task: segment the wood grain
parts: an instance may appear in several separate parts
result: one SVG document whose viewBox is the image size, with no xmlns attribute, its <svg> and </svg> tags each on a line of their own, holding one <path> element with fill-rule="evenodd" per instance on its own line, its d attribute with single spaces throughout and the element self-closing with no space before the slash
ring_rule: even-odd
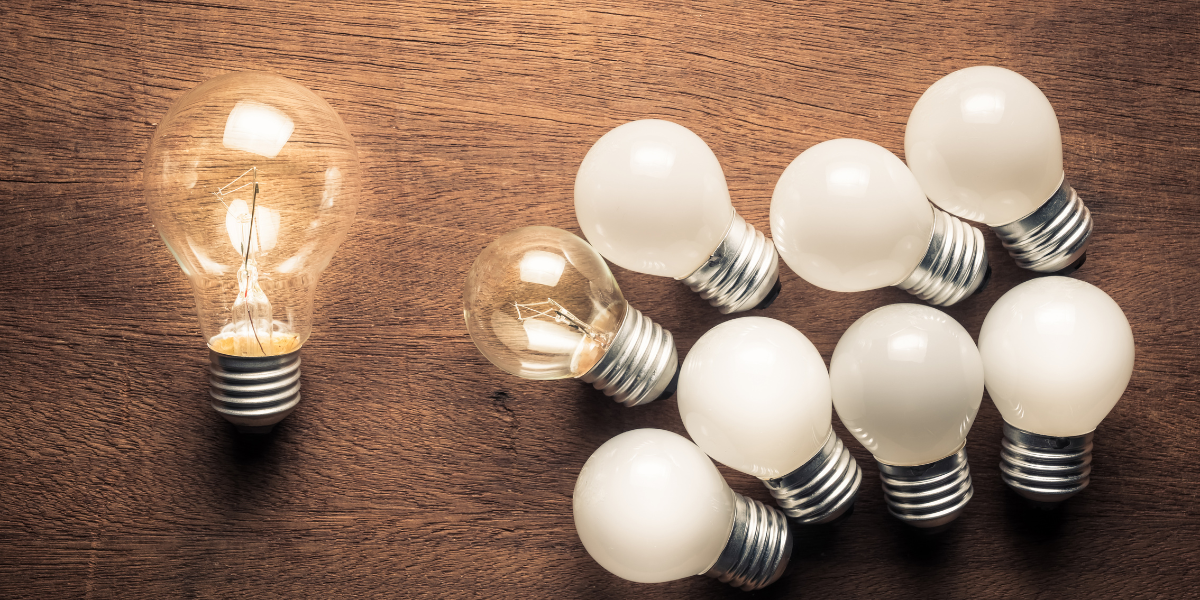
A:
<svg viewBox="0 0 1200 600">
<path fill-rule="evenodd" d="M 1196 594 L 1200 553 L 1197 256 L 1200 245 L 1200 16 L 1187 0 L 1135 3 L 1066 0 L 1035 3 L 811 2 L 536 2 L 314 3 L 241 0 L 234 2 L 4 2 L 0 32 L 0 597 L 113 597 L 714 598 L 744 595 L 705 577 L 646 587 L 619 580 L 591 561 L 575 535 L 569 504 L 576 474 L 592 450 L 615 434 L 644 426 L 683 432 L 673 399 L 627 410 L 574 381 L 528 382 L 501 373 L 476 352 L 461 319 L 461 284 L 475 254 L 496 236 L 517 225 L 546 224 L 577 231 L 571 199 L 575 169 L 595 138 L 622 121 L 648 117 L 671 118 L 703 136 L 721 160 L 739 213 L 767 232 L 770 190 L 796 154 L 823 139 L 859 136 L 901 153 L 905 118 L 920 93 L 945 72 L 979 63 L 1017 69 L 1043 88 L 1059 113 L 1068 177 L 1092 210 L 1098 233 L 1080 278 L 1102 287 L 1126 310 L 1139 348 L 1129 391 L 1098 431 L 1092 487 L 1055 513 L 1028 512 L 998 479 L 1000 417 L 987 399 L 967 443 L 977 492 L 962 519 L 941 537 L 917 537 L 887 516 L 871 456 L 854 445 L 867 473 L 854 516 L 834 529 L 802 532 L 790 570 L 763 598 L 1176 598 Z M 203 348 L 189 285 L 152 229 L 140 192 L 141 159 L 156 123 L 172 101 L 206 78 L 242 68 L 274 71 L 309 86 L 338 109 L 357 140 L 366 180 L 358 221 L 318 287 L 316 327 L 304 351 L 303 405 L 267 439 L 241 438 L 207 406 Z M 818 290 L 783 268 L 784 295 L 764 314 L 798 326 L 828 358 L 842 331 L 871 308 L 911 299 L 898 289 L 843 295 Z M 678 283 L 614 269 L 629 301 L 674 333 L 683 352 L 722 317 Z M 1017 269 L 989 235 L 994 278 L 984 294 L 948 311 L 975 335 L 994 300 L 1030 275 Z M 735 490 L 766 501 L 765 489 L 748 476 L 722 469 Z"/>
</svg>

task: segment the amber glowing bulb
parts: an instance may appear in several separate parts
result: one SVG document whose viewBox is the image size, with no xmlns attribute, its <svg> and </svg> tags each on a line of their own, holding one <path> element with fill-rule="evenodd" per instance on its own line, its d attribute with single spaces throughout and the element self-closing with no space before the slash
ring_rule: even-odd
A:
<svg viewBox="0 0 1200 600">
<path fill-rule="evenodd" d="M 360 170 L 354 143 L 339 116 L 324 100 L 300 84 L 270 73 L 242 72 L 219 76 L 198 86 L 175 102 L 158 125 L 144 162 L 144 194 L 155 228 L 193 286 L 202 333 L 209 345 L 212 406 L 243 432 L 265 432 L 293 411 L 299 401 L 299 352 L 312 330 L 314 287 L 354 220 L 360 186 Z"/>
</svg>

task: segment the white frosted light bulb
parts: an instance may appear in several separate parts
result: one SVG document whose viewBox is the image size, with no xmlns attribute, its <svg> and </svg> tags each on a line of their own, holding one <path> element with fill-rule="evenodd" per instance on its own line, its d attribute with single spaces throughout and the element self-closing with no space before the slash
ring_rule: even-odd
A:
<svg viewBox="0 0 1200 600">
<path fill-rule="evenodd" d="M 966 329 L 938 309 L 914 304 L 894 304 L 871 311 L 855 322 L 841 337 L 832 356 L 830 371 L 834 405 L 845 427 L 877 458 L 889 511 L 896 517 L 918 527 L 939 527 L 955 519 L 974 493 L 965 451 L 965 438 L 978 411 L 984 388 L 984 367 L 978 350 Z"/>
<path fill-rule="evenodd" d="M 1089 483 L 1093 432 L 1122 396 L 1132 376 L 1134 349 L 1132 330 L 1122 310 L 1106 293 L 1089 283 L 1065 277 L 1044 277 L 1019 284 L 1000 298 L 985 317 L 979 339 L 989 393 L 1005 421 L 1001 469 L 1006 483 L 1021 495 L 1037 501 L 1054 502 L 1065 499 L 1084 489 Z"/>
<path fill-rule="evenodd" d="M 702 573 L 746 590 L 760 589 L 780 578 L 790 557 L 792 542 L 784 516 L 776 510 L 733 492 L 707 456 L 686 438 L 658 429 L 640 429 L 615 436 L 595 451 L 581 469 L 574 492 L 573 507 L 576 530 L 588 553 L 604 568 L 623 579 L 643 583 L 666 582 Z"/>
<path fill-rule="evenodd" d="M 324 100 L 300 84 L 267 72 L 239 72 L 212 78 L 178 99 L 159 123 L 145 158 L 143 180 L 146 202 L 157 231 L 193 286 L 202 332 L 209 345 L 212 406 L 244 432 L 265 432 L 293 411 L 299 401 L 299 349 L 311 333 L 315 285 L 354 221 L 360 185 L 360 169 L 354 143 L 340 117 Z"/>
<path fill-rule="evenodd" d="M 1057 117 L 1047 98 L 1037 86 L 1016 72 L 993 66 L 976 66 L 953 72 L 932 85 L 915 104 L 906 127 L 905 152 L 908 165 L 931 201 L 954 215 L 990 225 L 1021 267 L 1042 272 L 1053 272 L 1079 265 L 1090 239 L 1093 224 L 1088 210 L 1064 178 L 1061 137 Z"/>
<path fill-rule="evenodd" d="M 778 292 L 778 260 L 773 244 L 735 213 L 720 164 L 705 142 L 685 127 L 663 120 L 640 120 L 621 125 L 602 136 L 587 153 L 579 169 L 575 184 L 576 216 L 586 238 L 606 258 L 619 266 L 642 273 L 679 279 L 725 314 L 768 306 Z"/>
<path fill-rule="evenodd" d="M 539 380 L 577 377 L 629 407 L 673 394 L 673 379 L 679 365 L 672 335 L 627 304 L 603 258 L 583 240 L 567 231 L 550 227 L 533 226 L 516 229 L 501 236 L 480 253 L 469 272 L 464 287 L 464 315 L 469 333 L 479 350 L 500 369 L 523 378 Z"/>
<path fill-rule="evenodd" d="M 861 480 L 861 470 L 831 428 L 832 409 L 829 376 L 820 353 L 801 332 L 781 321 L 762 317 L 744 317 L 723 323 L 706 332 L 690 350 L 681 369 L 677 401 L 684 425 L 696 444 L 714 459 L 730 467 L 762 479 L 786 514 L 802 524 L 831 522 L 852 506 Z"/>
<path fill-rule="evenodd" d="M 771 231 L 780 255 L 790 268 L 811 284 L 836 292 L 857 292 L 889 286 L 897 286 L 935 305 L 951 305 L 978 291 L 987 279 L 987 257 L 980 231 L 931 206 L 909 169 L 891 152 L 868 141 L 849 139 L 825 141 L 805 151 L 788 166 L 776 185 L 771 206 Z"/>
</svg>

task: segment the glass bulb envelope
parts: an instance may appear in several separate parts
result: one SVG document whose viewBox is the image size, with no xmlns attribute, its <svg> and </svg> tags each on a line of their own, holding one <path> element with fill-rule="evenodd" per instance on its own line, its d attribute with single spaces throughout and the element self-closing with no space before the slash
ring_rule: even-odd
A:
<svg viewBox="0 0 1200 600">
<path fill-rule="evenodd" d="M 551 227 L 531 226 L 508 232 L 491 244 L 479 255 L 467 277 L 464 289 L 464 316 L 471 336 L 479 350 L 492 362 L 506 372 L 528 379 L 559 379 L 584 375 L 601 359 L 614 342 L 628 307 L 616 282 L 603 259 L 590 245 L 571 233 Z"/>
<path fill-rule="evenodd" d="M 144 162 L 144 195 L 156 229 L 194 288 L 202 333 L 213 351 L 229 356 L 269 356 L 293 353 L 307 340 L 313 325 L 313 297 L 317 281 L 354 220 L 360 188 L 360 168 L 353 140 L 339 116 L 323 99 L 298 83 L 268 72 L 239 72 L 219 76 L 200 85 L 176 101 L 158 125 Z"/>
</svg>

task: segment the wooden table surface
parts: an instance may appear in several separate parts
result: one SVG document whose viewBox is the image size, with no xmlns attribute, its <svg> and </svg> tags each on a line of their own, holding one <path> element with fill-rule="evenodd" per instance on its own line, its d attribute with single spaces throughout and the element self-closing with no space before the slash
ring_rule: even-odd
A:
<svg viewBox="0 0 1200 600">
<path fill-rule="evenodd" d="M 849 2 L 433 2 L 429 3 L 113 2 L 4 2 L 0 29 L 0 597 L 135 597 L 710 598 L 745 595 L 706 577 L 642 586 L 609 575 L 587 556 L 572 526 L 571 495 L 578 469 L 597 446 L 620 432 L 649 426 L 684 433 L 674 399 L 627 410 L 577 381 L 530 382 L 501 373 L 475 350 L 461 318 L 461 284 L 477 252 L 500 234 L 519 225 L 552 225 L 578 232 L 571 199 L 575 170 L 593 141 L 619 123 L 645 117 L 669 118 L 698 132 L 721 159 L 737 211 L 765 233 L 774 182 L 796 154 L 823 140 L 848 136 L 872 140 L 902 155 L 905 119 L 921 91 L 945 73 L 974 64 L 996 64 L 1020 71 L 1043 89 L 1059 113 L 1068 178 L 1092 210 L 1097 230 L 1087 263 L 1075 276 L 1108 292 L 1126 312 L 1138 343 L 1134 376 L 1124 397 L 1097 432 L 1092 486 L 1054 513 L 1028 511 L 998 478 L 1001 417 L 986 397 L 967 445 L 977 493 L 960 520 L 940 537 L 916 536 L 887 515 L 871 455 L 852 444 L 866 472 L 854 516 L 832 529 L 801 532 L 788 574 L 754 598 L 1160 598 L 1199 594 L 1200 406 L 1197 402 L 1197 256 L 1200 246 L 1200 12 L 1190 1 L 989 3 Z M 316 326 L 303 352 L 303 403 L 270 437 L 241 437 L 208 406 L 205 350 L 189 284 L 152 228 L 141 192 L 141 161 L 157 121 L 183 92 L 213 76 L 243 68 L 274 71 L 314 89 L 340 113 L 357 141 L 365 175 L 358 220 L 318 286 Z M 841 333 L 870 308 L 915 300 L 895 288 L 844 295 L 816 289 L 782 266 L 783 294 L 764 314 L 798 326 L 828 359 Z M 682 355 L 711 326 L 726 320 L 678 282 L 613 269 L 629 301 L 675 334 Z M 947 311 L 975 335 L 994 300 L 1032 274 L 1019 270 L 988 233 L 994 279 L 983 293 Z M 734 490 L 769 501 L 759 481 L 721 467 Z"/>
</svg>

